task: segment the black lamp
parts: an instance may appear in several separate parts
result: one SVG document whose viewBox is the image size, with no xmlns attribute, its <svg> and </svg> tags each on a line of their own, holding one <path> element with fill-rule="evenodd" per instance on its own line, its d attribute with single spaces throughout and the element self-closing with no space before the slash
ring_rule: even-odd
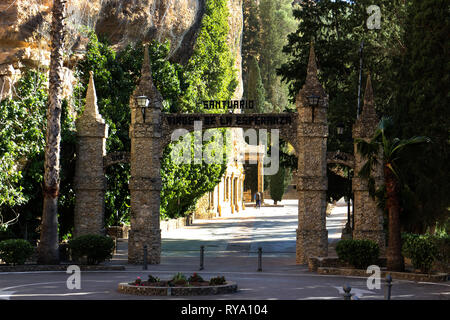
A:
<svg viewBox="0 0 450 320">
<path fill-rule="evenodd" d="M 141 110 L 143 117 L 143 121 L 145 124 L 145 111 L 148 107 L 149 103 L 147 96 L 139 96 L 135 98 L 137 99 L 136 100 L 137 104 L 141 109 Z"/>
<path fill-rule="evenodd" d="M 314 122 L 314 120 L 315 108 L 319 105 L 320 101 L 320 96 L 314 95 L 314 94 L 312 95 L 307 97 L 309 106 L 312 108 L 312 122 Z"/>
</svg>

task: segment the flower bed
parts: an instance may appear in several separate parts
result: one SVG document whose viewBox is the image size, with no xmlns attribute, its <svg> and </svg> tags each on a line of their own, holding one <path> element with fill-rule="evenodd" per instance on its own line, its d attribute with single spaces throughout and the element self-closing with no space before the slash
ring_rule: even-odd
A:
<svg viewBox="0 0 450 320">
<path fill-rule="evenodd" d="M 128 283 L 119 283 L 118 288 L 118 292 L 126 294 L 144 295 L 155 296 L 185 296 L 208 295 L 227 294 L 237 292 L 237 284 L 234 282 L 226 281 L 224 277 L 217 277 L 206 281 L 196 274 L 187 279 L 182 274 L 178 273 L 170 280 L 161 280 L 150 275 L 148 281 L 143 281 L 138 277 L 134 282 Z"/>
</svg>

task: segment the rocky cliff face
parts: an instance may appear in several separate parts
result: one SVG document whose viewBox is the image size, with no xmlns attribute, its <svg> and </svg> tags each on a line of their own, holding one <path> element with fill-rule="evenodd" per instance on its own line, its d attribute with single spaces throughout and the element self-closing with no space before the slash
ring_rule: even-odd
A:
<svg viewBox="0 0 450 320">
<path fill-rule="evenodd" d="M 67 54 L 64 90 L 65 95 L 70 95 L 75 80 L 70 69 L 83 52 L 87 41 L 85 26 L 94 29 L 96 33 L 107 36 L 112 44 L 119 49 L 130 43 L 140 40 L 144 41 L 170 39 L 172 44 L 171 53 L 171 59 L 184 64 L 191 55 L 197 32 L 202 19 L 206 0 L 67 0 L 67 31 Z M 32 67 L 45 70 L 49 67 L 50 55 L 50 29 L 52 0 L 1 0 L 0 5 L 0 99 L 13 94 L 13 85 L 25 69 Z M 236 66 L 240 76 L 241 62 L 240 45 L 242 30 L 242 0 L 229 0 L 230 16 L 230 24 L 229 43 L 236 57 Z M 236 91 L 235 97 L 239 99 L 242 95 L 242 84 Z"/>
</svg>

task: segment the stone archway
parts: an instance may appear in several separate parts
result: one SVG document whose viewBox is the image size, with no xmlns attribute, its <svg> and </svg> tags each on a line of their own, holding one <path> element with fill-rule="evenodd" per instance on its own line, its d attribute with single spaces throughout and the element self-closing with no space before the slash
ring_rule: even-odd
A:
<svg viewBox="0 0 450 320">
<path fill-rule="evenodd" d="M 326 144 L 328 132 L 327 113 L 328 97 L 317 79 L 317 70 L 313 46 L 311 47 L 306 82 L 297 97 L 297 113 L 265 114 L 162 114 L 162 97 L 154 86 L 147 54 L 145 56 L 140 80 L 138 86 L 130 99 L 131 117 L 130 135 L 131 141 L 131 177 L 129 186 L 131 199 L 131 225 L 128 256 L 129 263 L 141 263 L 143 259 L 143 248 L 145 244 L 149 250 L 148 263 L 159 263 L 161 251 L 161 232 L 159 226 L 159 211 L 161 184 L 160 170 L 163 148 L 170 140 L 170 136 L 173 130 L 180 129 L 194 131 L 194 122 L 201 121 L 203 130 L 224 127 L 230 128 L 279 129 L 281 137 L 293 145 L 297 154 L 299 172 L 297 186 L 299 202 L 299 226 L 297 230 L 297 245 L 296 262 L 302 264 L 307 263 L 308 256 L 327 256 L 328 244 L 325 218 L 327 181 L 326 172 Z M 149 113 L 142 114 L 133 98 L 144 94 L 150 101 Z M 313 109 L 309 106 L 308 97 L 312 95 L 320 97 L 319 104 Z"/>
<path fill-rule="evenodd" d="M 297 113 L 265 114 L 168 114 L 162 113 L 162 97 L 153 84 L 147 46 L 139 83 L 130 99 L 131 119 L 130 131 L 131 147 L 129 156 L 131 171 L 129 185 L 131 201 L 131 227 L 128 244 L 128 263 L 143 263 L 143 246 L 148 248 L 147 263 L 160 264 L 161 248 L 160 211 L 160 194 L 162 187 L 160 172 L 163 149 L 170 140 L 170 136 L 173 130 L 182 128 L 194 132 L 194 121 L 201 121 L 204 129 L 223 128 L 279 129 L 280 136 L 294 147 L 298 160 L 297 190 L 298 196 L 298 224 L 296 246 L 296 263 L 306 264 L 309 256 L 328 256 L 328 243 L 326 226 L 327 154 L 327 140 L 328 132 L 327 117 L 328 97 L 318 80 L 314 50 L 311 45 L 306 82 L 296 97 Z M 105 155 L 104 144 L 107 135 L 104 122 L 98 112 L 95 99 L 95 91 L 91 74 L 86 110 L 88 111 L 86 120 L 81 121 L 79 127 L 80 145 L 79 164 L 77 168 L 77 184 L 76 235 L 103 232 L 102 226 L 96 224 L 83 229 L 83 226 L 90 224 L 91 215 L 95 215 L 99 223 L 103 219 L 105 183 L 102 167 L 107 163 L 121 162 L 123 157 L 128 157 L 127 153 Z M 146 95 L 150 101 L 148 111 L 144 115 L 135 103 L 135 96 Z M 320 99 L 314 109 L 309 106 L 308 97 L 313 95 Z"/>
<path fill-rule="evenodd" d="M 131 228 L 129 238 L 128 263 L 143 263 L 143 246 L 148 248 L 148 263 L 159 264 L 161 253 L 161 233 L 159 221 L 161 182 L 160 171 L 163 148 L 169 142 L 171 131 L 180 128 L 194 131 L 194 121 L 202 121 L 204 130 L 224 127 L 262 129 L 280 129 L 280 137 L 292 145 L 298 158 L 297 190 L 298 198 L 298 224 L 296 246 L 296 263 L 305 264 L 310 256 L 328 256 L 328 233 L 326 229 L 326 219 L 327 163 L 338 163 L 352 167 L 357 173 L 364 163 L 355 148 L 355 156 L 327 152 L 328 125 L 327 120 L 328 97 L 318 80 L 314 51 L 311 45 L 306 81 L 296 98 L 297 113 L 275 114 L 162 114 L 162 97 L 153 84 L 148 56 L 147 46 L 139 84 L 130 99 L 131 117 L 130 134 L 132 151 L 106 154 L 105 144 L 108 133 L 108 128 L 98 111 L 92 72 L 87 93 L 85 111 L 77 122 L 78 142 L 75 182 L 76 199 L 75 210 L 75 236 L 86 234 L 104 234 L 104 198 L 106 187 L 104 168 L 117 162 L 130 162 L 131 174 L 129 185 L 131 200 Z M 368 182 L 355 175 L 352 185 L 355 202 L 355 220 L 354 239 L 372 239 L 380 245 L 381 253 L 385 250 L 385 239 L 382 224 L 383 215 L 368 191 Z M 353 138 L 370 139 L 378 121 L 374 108 L 373 94 L 369 76 L 365 93 L 363 111 L 353 127 Z M 146 95 L 150 101 L 150 108 L 145 117 L 137 107 L 134 96 Z M 383 182 L 383 171 L 378 166 L 374 171 L 377 187 Z M 320 103 L 314 108 L 309 107 L 308 100 L 310 96 L 320 97 Z"/>
<path fill-rule="evenodd" d="M 130 162 L 131 174 L 129 185 L 131 200 L 131 228 L 129 237 L 128 258 L 129 263 L 143 263 L 143 246 L 148 248 L 148 263 L 159 264 L 161 255 L 161 231 L 159 225 L 160 193 L 162 189 L 160 171 L 163 148 L 169 142 L 171 131 L 181 128 L 194 131 L 194 121 L 202 121 L 204 130 L 224 127 L 262 129 L 280 129 L 280 137 L 292 145 L 298 158 L 297 190 L 298 196 L 298 224 L 296 246 L 296 263 L 305 264 L 310 256 L 328 256 L 328 233 L 326 229 L 326 219 L 327 163 L 340 163 L 354 168 L 356 172 L 361 168 L 364 162 L 355 150 L 355 157 L 348 155 L 327 152 L 327 142 L 328 130 L 327 117 L 328 97 L 318 80 L 314 49 L 311 45 L 306 81 L 296 98 L 297 112 L 277 114 L 168 114 L 162 113 L 162 97 L 153 84 L 148 56 L 147 46 L 139 84 L 130 99 L 131 117 L 130 133 L 131 143 L 131 151 L 113 153 L 106 155 L 105 144 L 108 133 L 108 128 L 98 111 L 92 73 L 90 79 L 86 99 L 86 107 L 83 114 L 77 122 L 78 139 L 77 162 L 75 178 L 76 201 L 75 208 L 75 235 L 104 233 L 104 198 L 106 187 L 104 167 L 119 162 Z M 352 187 L 355 200 L 355 220 L 354 239 L 370 239 L 379 243 L 382 254 L 385 248 L 382 224 L 382 214 L 368 191 L 368 182 L 359 177 L 354 177 Z M 370 139 L 378 121 L 374 108 L 373 95 L 369 77 L 366 88 L 363 111 L 353 127 L 353 138 Z M 137 107 L 134 96 L 146 95 L 150 101 L 150 107 L 145 117 Z M 383 181 L 383 171 L 378 166 L 374 171 L 378 187 Z M 308 98 L 313 95 L 320 98 L 320 103 L 314 108 L 309 107 Z"/>
</svg>

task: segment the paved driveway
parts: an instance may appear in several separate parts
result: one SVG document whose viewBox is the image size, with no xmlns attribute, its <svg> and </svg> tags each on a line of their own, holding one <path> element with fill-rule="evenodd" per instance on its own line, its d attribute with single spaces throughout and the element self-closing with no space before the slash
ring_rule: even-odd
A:
<svg viewBox="0 0 450 320">
<path fill-rule="evenodd" d="M 232 254 L 243 256 L 255 256 L 259 246 L 263 251 L 265 256 L 282 257 L 294 257 L 296 248 L 296 230 L 298 226 L 298 207 L 297 200 L 282 200 L 283 207 L 263 207 L 259 210 L 249 206 L 244 211 L 229 216 L 211 220 L 195 220 L 194 225 L 180 229 L 162 233 L 162 256 L 198 256 L 200 246 L 204 245 L 208 255 L 217 256 Z M 340 238 L 342 229 L 345 225 L 347 208 L 344 202 L 340 202 L 332 211 L 327 220 L 327 227 L 329 234 L 329 243 L 334 242 Z M 270 204 L 272 200 L 265 200 Z"/>
</svg>

